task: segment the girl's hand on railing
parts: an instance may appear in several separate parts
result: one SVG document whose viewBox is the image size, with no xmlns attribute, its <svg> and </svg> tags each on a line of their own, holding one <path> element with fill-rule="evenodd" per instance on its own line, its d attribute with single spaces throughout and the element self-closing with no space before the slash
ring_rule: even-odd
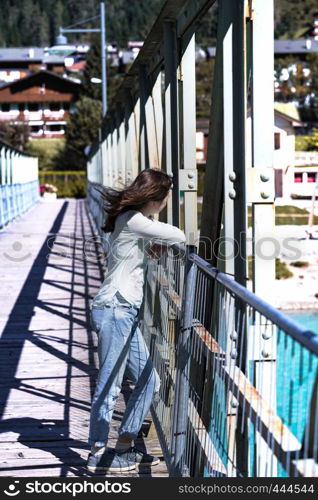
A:
<svg viewBox="0 0 318 500">
<path fill-rule="evenodd" d="M 155 259 L 159 259 L 167 249 L 167 247 L 158 243 L 153 243 L 147 250 L 147 254 L 150 258 Z"/>
</svg>

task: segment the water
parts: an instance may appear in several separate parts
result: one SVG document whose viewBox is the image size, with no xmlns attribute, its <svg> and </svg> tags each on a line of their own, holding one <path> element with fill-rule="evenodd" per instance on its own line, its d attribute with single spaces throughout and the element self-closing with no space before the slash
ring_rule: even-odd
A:
<svg viewBox="0 0 318 500">
<path fill-rule="evenodd" d="M 277 388 L 277 413 L 288 426 L 300 442 L 303 441 L 313 389 L 318 367 L 318 361 L 316 356 L 296 342 L 282 332 L 278 332 L 277 341 L 277 376 L 276 380 Z M 318 311 L 310 311 L 301 310 L 297 311 L 286 312 L 287 316 L 301 324 L 301 325 L 318 334 Z M 278 467 L 278 476 L 286 477 L 286 472 L 280 464 Z"/>
<path fill-rule="evenodd" d="M 302 325 L 307 327 L 310 330 L 317 334 L 318 334 L 318 311 L 293 311 L 289 312 L 285 312 L 286 315 L 298 322 Z"/>
<path fill-rule="evenodd" d="M 300 344 L 290 336 L 277 328 L 277 351 L 276 372 L 274 380 L 269 379 L 268 384 L 275 383 L 276 389 L 276 412 L 283 422 L 291 431 L 300 443 L 304 442 L 306 426 L 308 419 L 318 367 L 318 357 Z M 213 407 L 213 415 L 217 414 L 218 418 L 213 420 L 210 430 L 210 437 L 217 450 L 225 467 L 227 466 L 227 460 L 228 438 L 226 430 L 226 413 L 227 409 L 225 387 L 223 382 L 218 376 L 214 380 L 215 385 Z M 285 312 L 285 314 L 310 330 L 318 334 L 318 311 L 297 311 Z M 249 421 L 249 463 L 250 475 L 255 474 L 257 457 L 255 453 L 255 426 Z M 276 473 L 278 477 L 287 477 L 288 473 L 278 461 Z M 254 361 L 249 363 L 249 379 L 255 384 Z M 272 473 L 268 454 L 268 476 Z M 205 468 L 205 477 L 209 476 L 208 468 Z"/>
</svg>

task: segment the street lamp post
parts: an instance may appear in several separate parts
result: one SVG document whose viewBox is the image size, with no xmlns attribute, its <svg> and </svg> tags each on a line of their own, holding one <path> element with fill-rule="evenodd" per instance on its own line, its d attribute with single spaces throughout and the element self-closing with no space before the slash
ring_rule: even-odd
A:
<svg viewBox="0 0 318 500">
<path fill-rule="evenodd" d="M 60 34 L 69 33 L 100 33 L 101 51 L 101 72 L 102 94 L 102 114 L 104 118 L 107 112 L 107 78 L 106 55 L 106 34 L 105 11 L 105 6 L 104 2 L 100 2 L 100 28 L 86 29 L 69 29 L 60 27 Z"/>
</svg>

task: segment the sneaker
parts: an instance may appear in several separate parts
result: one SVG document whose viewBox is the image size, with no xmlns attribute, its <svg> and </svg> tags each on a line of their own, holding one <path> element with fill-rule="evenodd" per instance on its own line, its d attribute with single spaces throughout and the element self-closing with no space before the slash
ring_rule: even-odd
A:
<svg viewBox="0 0 318 500">
<path fill-rule="evenodd" d="M 139 450 L 135 447 L 131 447 L 126 450 L 127 451 L 121 452 L 117 452 L 120 457 L 125 458 L 128 462 L 133 462 L 137 465 L 142 465 L 152 466 L 156 465 L 160 463 L 160 459 L 152 455 L 146 453 Z"/>
<path fill-rule="evenodd" d="M 124 456 L 120 456 L 112 449 L 107 449 L 104 453 L 99 455 L 95 455 L 89 454 L 87 465 L 87 470 L 94 472 L 124 472 L 129 471 L 135 469 L 136 465 L 135 461 L 130 460 Z"/>
</svg>

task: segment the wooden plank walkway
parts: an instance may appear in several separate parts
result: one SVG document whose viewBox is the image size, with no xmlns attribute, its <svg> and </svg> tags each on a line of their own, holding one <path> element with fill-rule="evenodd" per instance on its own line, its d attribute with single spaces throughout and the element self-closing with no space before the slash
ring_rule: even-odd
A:
<svg viewBox="0 0 318 500">
<path fill-rule="evenodd" d="M 102 260 L 99 256 L 98 242 L 84 200 L 58 200 L 47 202 L 43 201 L 0 233 L 0 333 L 0 409 L 1 413 L 0 434 L 0 476 L 22 477 L 47 476 L 91 476 L 85 466 L 89 450 L 87 443 L 90 404 L 97 372 L 96 337 L 88 328 L 89 308 L 92 297 L 97 291 L 103 276 Z M 148 452 L 161 457 L 161 463 L 153 468 L 141 468 L 123 475 L 128 476 L 168 476 L 167 470 L 157 438 L 146 438 L 151 422 L 149 413 L 145 421 L 137 444 Z M 114 412 L 109 445 L 114 445 L 127 398 L 132 388 L 128 381 L 124 381 L 122 393 Z"/>
</svg>

